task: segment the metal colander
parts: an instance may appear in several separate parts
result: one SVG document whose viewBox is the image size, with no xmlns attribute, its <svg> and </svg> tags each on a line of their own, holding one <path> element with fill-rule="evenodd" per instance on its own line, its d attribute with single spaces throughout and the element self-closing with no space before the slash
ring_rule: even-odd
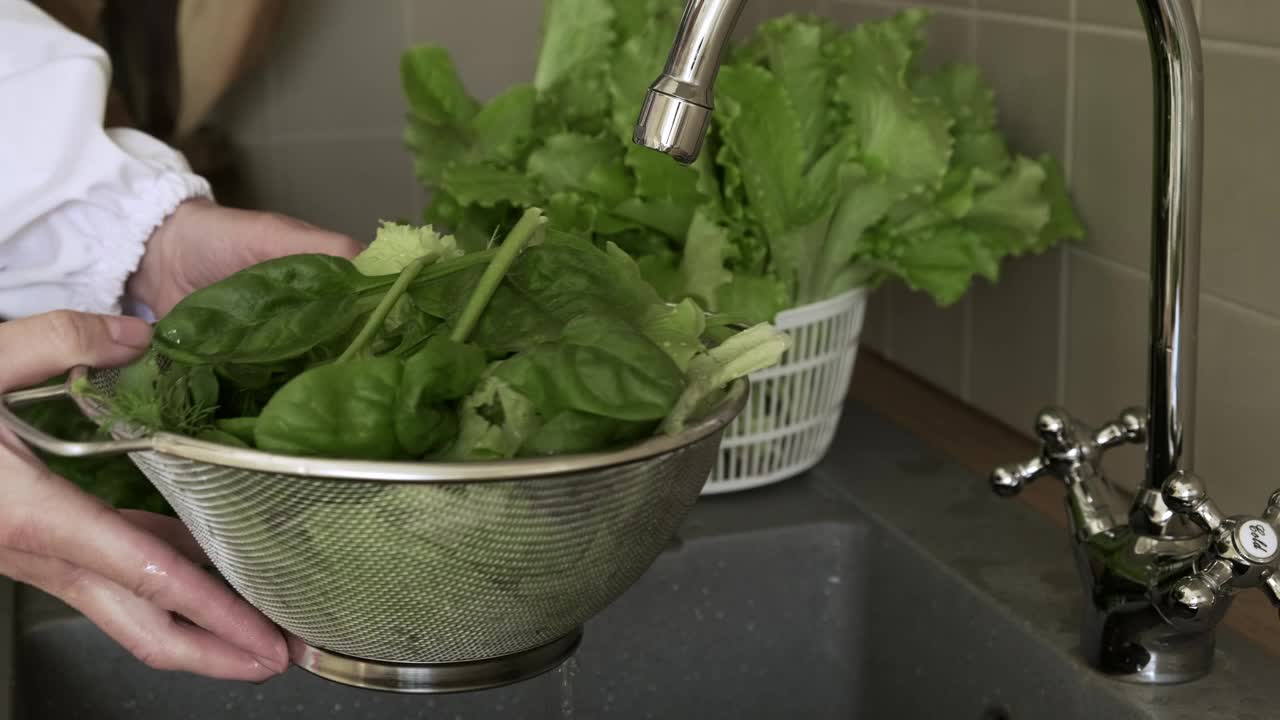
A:
<svg viewBox="0 0 1280 720">
<path fill-rule="evenodd" d="M 12 393 L 0 405 L 0 419 L 31 444 L 54 454 L 80 456 L 126 452 L 170 503 L 229 584 L 276 624 L 317 649 L 387 663 L 462 663 L 520 653 L 567 636 L 620 595 L 646 571 L 684 520 L 713 468 L 724 427 L 742 408 L 748 387 L 740 380 L 709 416 L 678 435 L 656 437 L 617 451 L 559 457 L 471 463 L 374 462 L 287 457 L 161 433 L 146 436 L 117 429 L 115 441 L 78 443 L 57 440 L 20 421 L 6 406 L 67 395 L 71 383 L 84 376 L 103 398 L 113 395 L 116 372 L 78 369 L 67 386 Z M 102 409 L 91 401 L 77 400 L 88 416 L 99 419 Z"/>
</svg>

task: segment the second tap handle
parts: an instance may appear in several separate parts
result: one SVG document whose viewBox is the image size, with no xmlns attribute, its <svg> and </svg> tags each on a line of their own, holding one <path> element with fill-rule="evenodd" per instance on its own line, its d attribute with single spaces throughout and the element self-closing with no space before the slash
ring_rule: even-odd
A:
<svg viewBox="0 0 1280 720">
<path fill-rule="evenodd" d="M 1006 497 L 1016 495 L 1028 483 L 1047 472 L 1049 464 L 1042 456 L 1026 462 L 1010 464 L 998 467 L 991 473 L 990 482 L 993 490 L 996 494 Z"/>
<path fill-rule="evenodd" d="M 1187 516 L 1207 532 L 1215 532 L 1222 525 L 1224 518 L 1222 511 L 1208 495 L 1203 481 L 1195 475 L 1182 471 L 1177 471 L 1166 480 L 1162 488 L 1162 492 L 1165 503 L 1173 512 Z"/>
<path fill-rule="evenodd" d="M 1209 628 L 1217 624 L 1226 611 L 1228 603 L 1224 602 L 1230 595 L 1232 589 L 1229 585 L 1232 571 L 1231 564 L 1225 560 L 1219 559 L 1210 563 L 1200 571 L 1175 581 L 1159 600 L 1158 610 L 1170 624 L 1190 630 Z"/>
<path fill-rule="evenodd" d="M 1146 419 L 1142 408 L 1129 408 L 1124 411 L 1114 420 L 1101 427 L 1095 432 L 1094 441 L 1100 448 L 1104 450 L 1126 444 L 1140 444 L 1146 442 Z"/>
</svg>

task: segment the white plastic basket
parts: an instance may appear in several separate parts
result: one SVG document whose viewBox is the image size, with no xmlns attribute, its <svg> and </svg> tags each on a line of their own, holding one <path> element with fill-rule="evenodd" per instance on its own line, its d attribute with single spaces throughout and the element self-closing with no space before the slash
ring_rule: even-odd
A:
<svg viewBox="0 0 1280 720">
<path fill-rule="evenodd" d="M 726 429 L 717 465 L 701 494 L 706 495 L 737 491 L 774 483 L 801 474 L 819 462 L 829 449 L 842 413 L 851 378 L 866 307 L 867 290 L 856 289 L 831 299 L 783 311 L 775 320 L 776 327 L 790 335 L 794 343 L 779 365 L 751 376 L 751 396 L 744 411 Z"/>
</svg>

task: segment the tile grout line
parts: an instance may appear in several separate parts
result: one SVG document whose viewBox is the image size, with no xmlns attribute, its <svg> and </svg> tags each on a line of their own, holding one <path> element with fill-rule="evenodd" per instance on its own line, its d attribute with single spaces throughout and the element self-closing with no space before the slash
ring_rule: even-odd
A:
<svg viewBox="0 0 1280 720">
<path fill-rule="evenodd" d="M 1202 289 L 1200 296 L 1202 304 L 1207 301 L 1248 315 L 1280 327 L 1280 315 L 1273 314 L 1265 310 L 1222 296 L 1215 292 Z M 1070 248 L 1070 252 L 1080 257 L 1096 263 L 1128 277 L 1139 280 L 1145 284 L 1149 283 L 1149 276 L 1147 272 L 1136 269 L 1125 263 L 1103 256 L 1082 248 Z"/>
<path fill-rule="evenodd" d="M 1077 37 L 1075 20 L 1078 14 L 1078 0 L 1069 0 L 1069 24 L 1067 42 L 1066 95 L 1065 102 L 1063 167 L 1064 179 L 1068 188 L 1073 187 L 1074 173 Z M 1061 251 L 1061 262 L 1059 270 L 1059 298 L 1057 340 L 1057 364 L 1055 382 L 1056 401 L 1061 406 L 1066 404 L 1068 373 L 1068 354 L 1070 311 L 1070 286 L 1071 254 L 1068 246 Z"/>
<path fill-rule="evenodd" d="M 1276 328 L 1280 328 L 1280 318 L 1258 309 L 1206 292 L 1201 292 L 1201 305 L 1217 305 L 1221 307 L 1246 316 Z"/>
<path fill-rule="evenodd" d="M 986 20 L 1068 31 L 1072 30 L 1106 36 L 1141 40 L 1145 41 L 1146 35 L 1142 29 L 1113 26 L 1097 23 L 1080 22 L 1072 19 L 1065 20 L 1025 15 L 1013 12 L 925 3 L 911 3 L 911 7 L 926 9 L 943 16 L 971 16 L 979 20 Z M 1256 57 L 1280 60 L 1280 47 L 1214 38 L 1208 39 L 1202 38 L 1202 46 L 1208 50 L 1226 51 Z M 900 5 L 890 0 L 861 0 L 863 5 L 888 9 L 900 9 Z"/>
<path fill-rule="evenodd" d="M 1069 250 L 1074 254 L 1106 266 L 1114 270 L 1131 277 L 1141 279 L 1144 283 L 1149 282 L 1149 276 L 1147 271 L 1135 268 L 1127 263 L 1093 252 L 1084 248 L 1074 247 Z"/>
</svg>

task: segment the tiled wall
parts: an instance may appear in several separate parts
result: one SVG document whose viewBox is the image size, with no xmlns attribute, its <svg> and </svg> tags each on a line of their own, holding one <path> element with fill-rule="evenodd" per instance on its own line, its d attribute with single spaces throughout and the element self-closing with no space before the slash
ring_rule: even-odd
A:
<svg viewBox="0 0 1280 720">
<path fill-rule="evenodd" d="M 975 61 L 998 92 L 1004 128 L 1015 146 L 1030 154 L 1048 151 L 1061 159 L 1089 232 L 1086 242 L 1009 264 L 998 286 L 981 285 L 956 307 L 940 311 L 926 299 L 893 286 L 875 296 L 865 341 L 892 359 L 1007 423 L 1024 429 L 1040 405 L 1055 401 L 1095 424 L 1144 397 L 1151 146 L 1150 71 L 1136 3 L 1131 0 L 937 0 L 931 3 L 882 0 L 753 0 L 747 21 L 790 10 L 819 11 L 848 22 L 884 16 L 907 4 L 934 9 L 928 62 Z M 426 41 L 449 46 L 471 91 L 483 98 L 532 74 L 541 1 L 527 0 L 294 0 L 284 32 L 266 65 L 222 109 L 243 150 L 259 204 L 357 235 L 368 236 L 376 218 L 416 217 L 423 203 L 399 140 L 404 109 L 397 85 L 397 57 L 406 45 Z M 1280 114 L 1280 3 L 1275 0 L 1201 0 L 1207 80 L 1207 122 L 1197 466 L 1229 512 L 1258 512 L 1280 478 L 1273 478 L 1267 449 L 1280 419 L 1280 339 L 1280 182 L 1280 134 L 1273 129 Z M 1129 484 L 1140 476 L 1141 454 L 1133 449 L 1112 453 L 1112 476 Z"/>
</svg>

